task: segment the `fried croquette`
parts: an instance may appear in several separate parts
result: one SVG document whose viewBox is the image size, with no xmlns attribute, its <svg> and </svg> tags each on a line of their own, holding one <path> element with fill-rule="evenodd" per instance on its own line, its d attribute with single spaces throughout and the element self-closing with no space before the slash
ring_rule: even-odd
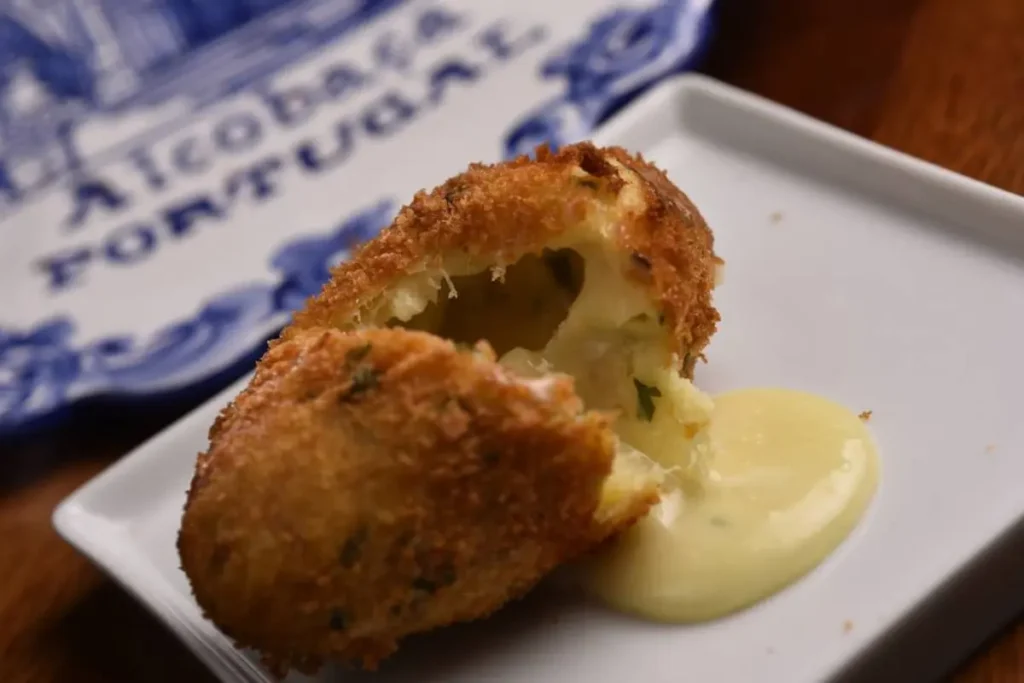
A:
<svg viewBox="0 0 1024 683">
<path fill-rule="evenodd" d="M 335 269 L 322 292 L 307 303 L 260 361 L 254 380 L 212 427 L 210 450 L 200 457 L 183 519 L 178 548 L 197 600 L 212 620 L 240 644 L 257 648 L 278 672 L 290 666 L 308 672 L 330 658 L 376 665 L 405 635 L 484 616 L 530 587 L 556 566 L 590 549 L 647 514 L 667 478 L 680 487 L 699 480 L 706 461 L 711 401 L 689 381 L 719 319 L 711 300 L 718 265 L 709 228 L 690 200 L 651 164 L 622 150 L 582 143 L 495 165 L 475 165 L 404 207 L 390 226 Z M 452 341 L 478 351 L 458 351 Z"/>
<path fill-rule="evenodd" d="M 553 369 L 572 375 L 586 407 L 617 411 L 616 431 L 627 444 L 665 466 L 699 473 L 705 466 L 706 430 L 712 403 L 688 381 L 719 320 L 711 299 L 720 261 L 714 254 L 712 233 L 696 207 L 658 168 L 621 148 L 579 143 L 554 152 L 542 146 L 536 156 L 494 165 L 477 164 L 428 193 L 420 192 L 383 232 L 336 269 L 320 294 L 309 301 L 280 336 L 284 340 L 308 327 L 354 328 L 403 325 L 469 344 L 486 338 L 507 365 L 535 375 Z"/>
<path fill-rule="evenodd" d="M 636 284 L 668 333 L 668 348 L 682 360 L 683 375 L 691 378 L 694 366 L 714 332 L 719 316 L 711 301 L 719 259 L 714 255 L 712 233 L 695 205 L 659 168 L 619 147 L 600 148 L 584 141 L 553 152 L 545 145 L 538 148 L 535 161 L 525 157 L 493 165 L 475 164 L 430 192 L 420 192 L 377 237 L 363 245 L 350 260 L 339 265 L 321 293 L 309 301 L 280 336 L 284 339 L 306 327 L 334 327 L 340 329 L 408 322 L 444 291 L 443 303 L 465 288 L 451 288 L 452 277 L 477 275 L 474 284 L 507 278 L 510 265 L 543 258 L 561 290 L 571 294 L 581 286 L 583 264 L 571 252 L 595 248 L 613 258 L 617 276 Z M 507 327 L 516 327 L 492 309 L 490 319 L 500 318 Z M 555 308 L 565 297 L 545 304 Z"/>
<path fill-rule="evenodd" d="M 486 615 L 525 591 L 557 565 L 581 553 L 606 535 L 594 521 L 604 482 L 612 470 L 616 444 L 605 415 L 584 411 L 567 376 L 527 380 L 498 365 L 489 346 L 466 350 L 426 333 L 396 329 L 370 329 L 348 334 L 329 329 L 306 329 L 273 348 L 264 358 L 250 386 L 218 419 L 211 432 L 212 447 L 198 463 L 179 540 L 180 555 L 198 600 L 210 618 L 241 643 L 262 649 L 275 670 L 313 668 L 329 656 L 353 658 L 371 666 L 392 651 L 403 635 Z M 652 487 L 648 505 L 658 497 Z"/>
</svg>

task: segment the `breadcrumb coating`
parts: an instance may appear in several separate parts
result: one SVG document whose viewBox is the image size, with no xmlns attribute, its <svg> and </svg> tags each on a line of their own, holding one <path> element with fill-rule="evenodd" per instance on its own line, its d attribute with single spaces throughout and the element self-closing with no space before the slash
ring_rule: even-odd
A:
<svg viewBox="0 0 1024 683">
<path fill-rule="evenodd" d="M 397 281 L 408 274 L 443 269 L 454 255 L 463 262 L 503 266 L 552 246 L 583 225 L 598 223 L 608 232 L 597 236 L 628 256 L 627 276 L 645 287 L 664 317 L 676 354 L 684 361 L 683 374 L 691 378 L 694 365 L 716 329 L 719 316 L 711 301 L 719 259 L 714 254 L 712 233 L 694 203 L 654 165 L 618 147 L 599 148 L 587 141 L 552 151 L 545 145 L 538 149 L 535 161 L 525 157 L 492 165 L 475 164 L 430 192 L 419 192 L 384 231 L 335 268 L 323 291 L 309 301 L 280 336 L 283 340 L 309 326 L 348 329 L 364 324 L 384 324 L 372 317 Z M 598 219 L 612 214 L 616 224 L 608 226 Z"/>
<path fill-rule="evenodd" d="M 607 533 L 593 522 L 603 483 L 611 470 L 615 443 L 604 415 L 584 412 L 567 376 L 522 381 L 497 365 L 487 345 L 468 351 L 426 333 L 395 329 L 366 330 L 348 334 L 332 329 L 307 329 L 274 348 L 264 359 L 249 389 L 221 414 L 211 431 L 211 449 L 200 457 L 178 541 L 183 566 L 208 617 L 240 643 L 263 650 L 273 669 L 313 670 L 326 657 L 355 660 L 372 667 L 407 634 L 484 616 L 525 592 L 554 567 L 586 550 Z"/>
<path fill-rule="evenodd" d="M 710 299 L 718 263 L 710 230 L 690 200 L 656 167 L 624 150 L 581 143 L 494 165 L 476 164 L 432 191 L 418 193 L 387 228 L 333 271 L 331 279 L 271 344 L 248 387 L 223 411 L 210 431 L 210 448 L 199 456 L 178 539 L 179 554 L 198 603 L 210 619 L 241 646 L 259 649 L 270 669 L 281 676 L 290 668 L 312 674 L 327 660 L 351 661 L 372 669 L 407 635 L 482 617 L 527 591 L 555 567 L 593 548 L 645 515 L 659 497 L 658 480 L 642 472 L 618 479 L 611 497 L 608 485 L 620 443 L 612 428 L 613 415 L 585 407 L 571 378 L 551 372 L 531 380 L 498 363 L 490 344 L 461 348 L 437 334 L 470 342 L 495 325 L 528 347 L 545 341 L 579 293 L 579 283 L 552 289 L 549 280 L 579 279 L 580 273 L 559 273 L 546 258 L 557 251 L 596 248 L 648 301 L 668 372 L 689 378 L 719 319 Z M 444 307 L 413 296 L 426 282 L 435 299 L 444 292 L 471 302 L 474 292 L 455 292 L 453 279 L 489 272 L 498 283 L 557 303 L 528 311 L 483 300 L 476 314 L 439 323 Z M 648 403 L 662 394 L 642 383 Z M 520 323 L 525 319 L 547 321 L 532 330 Z"/>
</svg>

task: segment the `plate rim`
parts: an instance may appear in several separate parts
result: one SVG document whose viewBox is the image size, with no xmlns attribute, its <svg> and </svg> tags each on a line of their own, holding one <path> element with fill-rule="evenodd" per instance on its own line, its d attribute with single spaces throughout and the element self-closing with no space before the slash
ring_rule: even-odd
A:
<svg viewBox="0 0 1024 683">
<path fill-rule="evenodd" d="M 229 638 L 204 619 L 197 607 L 181 604 L 181 597 L 157 572 L 150 561 L 130 543 L 114 544 L 95 531 L 95 526 L 103 521 L 82 506 L 76 504 L 58 506 L 51 520 L 58 535 L 106 573 L 120 587 L 155 617 L 195 656 L 220 680 L 237 680 L 240 675 L 244 680 L 272 683 L 273 679 L 238 652 Z M 198 632 L 195 628 L 197 622 L 207 627 Z M 92 539 L 87 543 L 81 542 L 86 538 Z"/>
</svg>

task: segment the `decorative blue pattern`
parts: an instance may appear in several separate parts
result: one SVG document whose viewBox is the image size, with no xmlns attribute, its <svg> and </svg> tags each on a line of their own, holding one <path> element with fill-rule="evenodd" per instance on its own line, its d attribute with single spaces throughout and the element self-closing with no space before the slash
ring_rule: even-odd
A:
<svg viewBox="0 0 1024 683">
<path fill-rule="evenodd" d="M 391 201 L 383 201 L 346 221 L 327 236 L 301 238 L 284 246 L 271 258 L 271 266 L 281 275 L 278 283 L 243 286 L 209 300 L 194 317 L 159 331 L 152 339 L 141 345 L 129 337 L 107 337 L 76 349 L 71 342 L 76 328 L 69 318 L 48 319 L 26 333 L 0 329 L 0 435 L 13 429 L 25 422 L 44 415 L 77 398 L 104 393 L 137 394 L 178 388 L 199 381 L 229 365 L 285 323 L 289 314 L 318 291 L 328 276 L 330 266 L 347 257 L 352 247 L 374 236 L 392 219 L 398 205 Z"/>
<path fill-rule="evenodd" d="M 408 0 L 93 0 L 0 0 L 0 195 L 12 202 L 49 186 L 83 164 L 74 133 L 80 122 L 91 116 L 157 105 L 177 97 L 187 97 L 196 109 L 216 102 L 230 94 L 260 85 L 275 73 Z M 28 187 L 17 180 L 17 165 L 27 161 L 36 162 L 46 160 L 48 173 Z M 18 96 L 32 91 L 43 96 Z"/>
<path fill-rule="evenodd" d="M 622 9 L 612 12 L 593 23 L 587 36 L 547 61 L 542 68 L 542 76 L 565 78 L 567 86 L 563 95 L 543 105 L 523 119 L 505 139 L 506 157 L 530 154 L 538 144 L 546 142 L 558 146 L 585 138 L 601 123 L 647 87 L 669 75 L 689 68 L 694 64 L 709 34 L 710 10 L 713 0 L 663 0 L 649 9 Z"/>
<path fill-rule="evenodd" d="M 22 155 L 48 155 L 56 147 L 60 161 L 50 181 L 80 164 L 73 140 L 74 125 L 86 112 L 159 102 L 173 94 L 189 93 L 201 104 L 260 81 L 283 64 L 405 0 L 355 0 L 342 4 L 351 11 L 332 20 L 301 21 L 306 10 L 324 9 L 323 0 L 74 0 L 108 20 L 113 30 L 136 39 L 121 43 L 123 61 L 112 75 L 82 68 L 90 43 L 81 21 L 67 23 L 62 44 L 47 43 L 15 12 L 12 0 L 0 0 L 0 195 L 17 201 L 22 191 L 4 171 Z M 27 331 L 0 328 L 0 436 L 88 396 L 137 395 L 181 389 L 230 370 L 285 323 L 290 313 L 321 288 L 333 263 L 347 256 L 352 246 L 375 235 L 393 216 L 397 205 L 384 200 L 341 224 L 329 235 L 296 239 L 276 252 L 269 263 L 280 276 L 276 283 L 244 285 L 208 300 L 193 317 L 161 330 L 145 342 L 118 335 L 75 346 L 75 323 L 66 317 L 48 320 Z M 583 138 L 624 103 L 657 80 L 691 66 L 707 36 L 711 0 L 663 0 L 651 8 L 617 10 L 594 22 L 586 36 L 546 62 L 541 76 L 565 79 L 565 93 L 523 118 L 503 142 L 508 157 L 530 152 L 540 142 L 560 144 Z M 24 64 L 30 65 L 28 73 L 54 97 L 45 112 L 15 112 L 3 103 L 15 77 L 25 78 Z M 258 43 L 297 47 L 264 51 L 284 55 L 240 71 L 239 67 L 261 52 Z M 18 4 L 31 12 L 71 6 L 70 0 L 33 0 Z M 217 70 L 202 63 L 203 77 L 195 77 L 193 54 L 201 49 L 216 61 Z M 124 74 L 139 76 L 146 87 L 113 92 L 103 84 L 133 81 Z"/>
</svg>

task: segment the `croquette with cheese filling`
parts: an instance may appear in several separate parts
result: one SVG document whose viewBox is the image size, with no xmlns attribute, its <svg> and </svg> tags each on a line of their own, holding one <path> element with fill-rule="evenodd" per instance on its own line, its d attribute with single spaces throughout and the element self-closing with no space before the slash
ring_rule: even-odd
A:
<svg viewBox="0 0 1024 683">
<path fill-rule="evenodd" d="M 273 668 L 312 671 L 328 658 L 373 665 L 409 634 L 484 616 L 525 591 L 558 564 L 587 551 L 647 513 L 667 476 L 686 487 L 705 467 L 711 401 L 689 381 L 719 319 L 710 299 L 718 264 L 710 231 L 694 205 L 658 168 L 623 150 L 582 143 L 495 165 L 476 165 L 430 192 L 420 192 L 387 229 L 335 269 L 323 292 L 309 301 L 261 359 L 255 378 L 212 428 L 210 449 L 200 457 L 179 536 L 180 553 L 198 602 L 214 622 L 242 645 L 258 648 Z"/>
<path fill-rule="evenodd" d="M 689 382 L 719 317 L 710 300 L 720 260 L 714 255 L 712 234 L 696 207 L 657 167 L 623 150 L 581 143 L 553 152 L 542 146 L 535 158 L 490 165 L 475 165 L 430 192 L 421 192 L 380 235 L 363 246 L 351 260 L 338 266 L 322 292 L 311 300 L 282 334 L 283 340 L 311 325 L 351 329 L 395 325 L 422 330 L 464 343 L 486 339 L 508 366 L 532 376 L 555 370 L 574 376 L 577 392 L 588 408 L 616 411 L 615 430 L 625 443 L 664 466 L 698 477 L 705 467 L 706 429 L 712 403 Z"/>
<path fill-rule="evenodd" d="M 339 265 L 321 293 L 309 301 L 282 335 L 282 339 L 308 326 L 352 327 L 404 323 L 436 299 L 439 290 L 452 297 L 451 278 L 471 276 L 476 281 L 502 281 L 510 265 L 542 258 L 561 289 L 571 291 L 583 275 L 577 252 L 592 249 L 613 258 L 616 274 L 637 286 L 667 332 L 667 350 L 681 358 L 684 374 L 691 378 L 694 364 L 715 331 L 718 315 L 710 300 L 719 261 L 713 251 L 713 235 L 695 205 L 655 166 L 619 147 L 599 148 L 585 141 L 553 152 L 542 145 L 533 160 L 525 157 L 493 165 L 476 164 L 430 192 L 419 192 L 382 233 L 361 247 L 353 258 Z M 557 294 L 547 306 L 558 307 L 563 298 Z"/>
</svg>

